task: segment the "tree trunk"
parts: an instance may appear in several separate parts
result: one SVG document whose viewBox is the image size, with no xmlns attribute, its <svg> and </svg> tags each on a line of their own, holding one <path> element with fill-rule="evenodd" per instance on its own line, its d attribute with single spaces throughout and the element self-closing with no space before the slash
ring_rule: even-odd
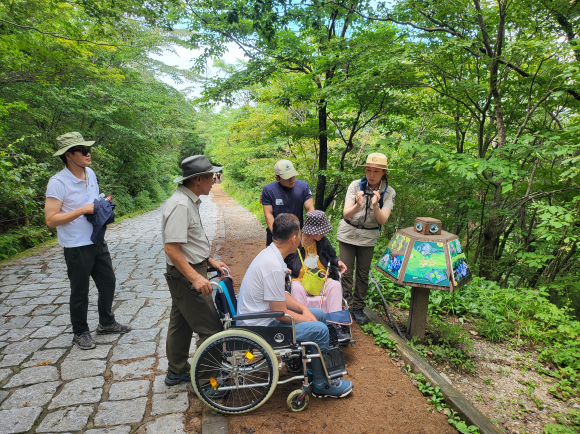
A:
<svg viewBox="0 0 580 434">
<path fill-rule="evenodd" d="M 321 172 L 326 171 L 327 167 L 327 146 L 328 142 L 327 135 L 327 108 L 326 101 L 319 101 L 318 117 L 319 129 L 319 163 L 318 168 L 319 172 L 317 180 L 315 203 L 315 209 L 321 210 L 325 209 L 324 204 L 325 192 L 327 180 L 325 175 Z"/>
</svg>

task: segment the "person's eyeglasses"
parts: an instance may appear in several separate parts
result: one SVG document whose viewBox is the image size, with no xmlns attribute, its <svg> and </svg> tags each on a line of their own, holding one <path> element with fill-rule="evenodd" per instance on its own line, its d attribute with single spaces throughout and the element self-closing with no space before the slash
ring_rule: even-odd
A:
<svg viewBox="0 0 580 434">
<path fill-rule="evenodd" d="M 76 152 L 81 152 L 83 156 L 87 156 L 90 152 L 90 149 L 87 147 L 77 147 L 79 148 L 74 148 L 70 149 L 70 152 L 74 154 Z"/>
</svg>

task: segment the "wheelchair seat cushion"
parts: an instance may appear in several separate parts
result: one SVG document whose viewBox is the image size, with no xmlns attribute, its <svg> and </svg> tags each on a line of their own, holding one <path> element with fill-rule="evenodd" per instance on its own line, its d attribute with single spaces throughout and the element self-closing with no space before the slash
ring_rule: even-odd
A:
<svg viewBox="0 0 580 434">
<path fill-rule="evenodd" d="M 326 313 L 326 322 L 333 323 L 343 325 L 352 325 L 352 319 L 349 310 L 342 310 L 336 312 Z"/>
</svg>

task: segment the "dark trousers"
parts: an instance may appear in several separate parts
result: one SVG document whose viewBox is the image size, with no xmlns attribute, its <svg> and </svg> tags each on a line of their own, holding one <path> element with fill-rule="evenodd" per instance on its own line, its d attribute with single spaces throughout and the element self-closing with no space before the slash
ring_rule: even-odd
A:
<svg viewBox="0 0 580 434">
<path fill-rule="evenodd" d="M 166 344 L 166 349 L 169 370 L 177 374 L 181 374 L 190 370 L 189 357 L 189 349 L 194 331 L 199 335 L 198 346 L 211 336 L 223 330 L 223 326 L 214 305 L 211 295 L 205 296 L 195 290 L 189 290 L 190 282 L 176 267 L 167 265 L 167 273 L 173 278 L 167 282 L 172 298 L 172 304 Z M 196 272 L 205 277 L 207 273 L 208 264 L 205 260 L 203 263 L 192 266 Z M 206 372 L 207 380 L 211 377 L 217 377 L 218 368 Z M 221 352 L 217 351 L 213 356 L 214 360 L 221 361 Z"/>
<path fill-rule="evenodd" d="M 367 246 L 363 247 L 341 242 L 339 240 L 339 255 L 341 259 L 347 267 L 347 271 L 342 276 L 342 281 L 343 291 L 352 310 L 364 309 L 368 289 L 369 275 L 371 263 L 374 251 L 374 246 Z M 353 286 L 353 270 L 355 270 L 356 280 L 354 287 L 354 293 L 352 292 Z"/>
<path fill-rule="evenodd" d="M 69 248 L 64 248 L 64 255 L 71 287 L 70 302 L 70 314 L 73 332 L 77 334 L 89 331 L 87 320 L 89 297 L 89 277 L 93 278 L 98 291 L 98 305 L 99 321 L 102 326 L 110 325 L 115 323 L 115 317 L 111 310 L 114 298 L 116 280 L 108 247 L 106 243 Z"/>
</svg>

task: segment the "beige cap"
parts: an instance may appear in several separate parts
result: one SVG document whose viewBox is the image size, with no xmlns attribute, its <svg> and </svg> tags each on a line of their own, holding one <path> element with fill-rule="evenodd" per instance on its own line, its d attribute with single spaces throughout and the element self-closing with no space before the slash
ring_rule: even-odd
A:
<svg viewBox="0 0 580 434">
<path fill-rule="evenodd" d="M 63 155 L 66 151 L 75 146 L 85 146 L 89 147 L 93 145 L 96 141 L 85 141 L 83 137 L 80 133 L 76 132 L 69 132 L 56 138 L 57 143 L 59 148 L 57 152 L 53 156 Z"/>
<path fill-rule="evenodd" d="M 276 176 L 280 176 L 282 179 L 286 180 L 294 176 L 298 176 L 298 172 L 295 169 L 292 162 L 288 160 L 280 160 L 275 164 L 274 168 L 274 172 Z"/>
<path fill-rule="evenodd" d="M 361 166 L 366 166 L 373 167 L 381 169 L 390 170 L 387 166 L 387 158 L 384 154 L 380 153 L 372 153 L 368 155 L 366 162 L 364 165 L 358 165 Z"/>
</svg>

